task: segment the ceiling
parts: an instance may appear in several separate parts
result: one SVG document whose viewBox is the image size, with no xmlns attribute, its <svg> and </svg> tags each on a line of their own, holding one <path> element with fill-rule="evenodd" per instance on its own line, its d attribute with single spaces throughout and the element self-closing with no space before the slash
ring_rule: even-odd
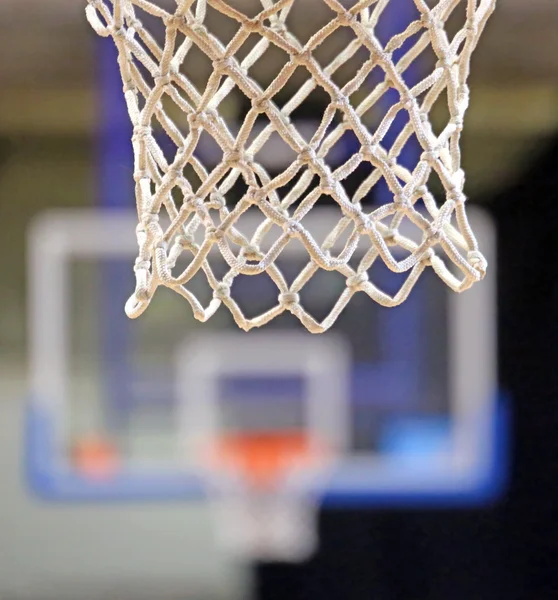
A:
<svg viewBox="0 0 558 600">
<path fill-rule="evenodd" d="M 465 155 L 478 186 L 489 186 L 512 170 L 539 145 L 539 139 L 558 128 L 558 0 L 498 0 L 498 7 L 488 26 L 474 59 L 472 104 L 467 120 L 467 134 L 464 138 Z M 95 103 L 95 37 L 84 17 L 85 0 L 0 0 L 0 135 L 8 137 L 46 135 L 67 136 L 86 135 L 93 131 L 98 119 Z M 324 0 L 297 0 L 312 14 L 325 6 Z M 253 5 L 256 0 L 228 0 L 236 8 L 245 2 Z M 158 3 L 173 4 L 174 0 L 154 0 Z"/>
<path fill-rule="evenodd" d="M 95 37 L 84 16 L 85 0 L 0 0 L 0 90 L 0 133 L 8 128 L 26 128 L 30 131 L 83 129 L 91 119 L 95 73 Z M 491 111 L 490 116 L 482 115 L 468 117 L 481 123 L 506 121 L 512 130 L 539 129 L 558 124 L 558 0 L 498 0 L 497 11 L 491 19 L 474 58 L 472 83 L 475 90 L 476 105 Z M 324 0 L 295 0 L 304 3 L 304 9 L 318 16 L 320 9 L 327 10 Z M 259 0 L 228 0 L 234 7 L 254 5 Z M 159 4 L 173 5 L 176 0 L 154 0 Z M 524 106 L 534 107 L 525 116 Z M 508 127 L 499 127 L 503 134 Z"/>
<path fill-rule="evenodd" d="M 92 36 L 84 17 L 85 0 L 0 0 L 0 55 L 9 59 L 0 61 L 0 82 L 3 86 L 36 85 L 53 83 L 75 85 L 87 82 L 90 73 L 89 66 Z M 475 60 L 476 76 L 483 79 L 495 79 L 549 80 L 558 77 L 558 0 L 499 0 L 496 14 L 492 18 Z M 318 11 L 326 6 L 323 0 L 303 0 L 305 6 Z M 243 3 L 254 4 L 254 0 L 229 0 L 236 7 Z M 172 0 L 156 0 L 157 3 L 173 4 Z"/>
</svg>

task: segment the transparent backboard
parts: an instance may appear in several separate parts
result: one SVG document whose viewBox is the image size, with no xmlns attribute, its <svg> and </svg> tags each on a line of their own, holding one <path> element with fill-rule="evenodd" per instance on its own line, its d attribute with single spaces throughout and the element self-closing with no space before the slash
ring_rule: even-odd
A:
<svg viewBox="0 0 558 600">
<path fill-rule="evenodd" d="M 496 378 L 495 337 L 495 274 L 493 266 L 486 281 L 460 296 L 448 291 L 429 269 L 407 302 L 394 310 L 380 307 L 362 293 L 355 296 L 332 332 L 317 337 L 301 332 L 296 319 L 287 313 L 266 329 L 249 333 L 239 332 L 225 309 L 206 325 L 194 320 L 187 302 L 165 289 L 142 318 L 130 323 L 121 311 L 132 285 L 131 270 L 135 249 L 135 212 L 80 210 L 49 213 L 36 221 L 29 234 L 30 389 L 27 459 L 31 484 L 39 494 L 54 499 L 193 499 L 204 495 L 204 475 L 190 451 L 190 440 L 208 431 L 214 436 L 237 431 L 306 431 L 335 445 L 337 459 L 327 478 L 306 479 L 304 485 L 328 504 L 353 504 L 447 502 L 470 503 L 491 499 L 502 481 L 500 408 Z M 302 302 L 318 316 L 328 310 L 343 283 L 335 273 L 323 272 L 302 290 Z M 258 310 L 274 302 L 278 293 L 272 281 L 259 276 L 239 278 L 236 292 L 247 311 Z M 470 211 L 483 248 L 494 266 L 494 230 L 488 217 L 478 210 Z M 306 262 L 295 245 L 278 260 L 288 280 L 295 276 Z M 318 238 L 338 215 L 325 207 L 310 217 L 309 225 Z M 397 283 L 398 276 L 380 268 L 373 274 L 385 289 Z M 100 467 L 76 459 L 76 449 L 88 451 Z M 202 296 L 212 292 L 203 280 L 191 282 Z M 107 338 L 116 342 L 118 354 L 105 346 Z M 102 303 L 110 287 L 111 308 Z M 129 281 L 111 279 L 111 269 Z M 255 227 L 255 221 L 247 216 L 245 227 Z M 218 256 L 209 259 L 219 268 Z"/>
</svg>

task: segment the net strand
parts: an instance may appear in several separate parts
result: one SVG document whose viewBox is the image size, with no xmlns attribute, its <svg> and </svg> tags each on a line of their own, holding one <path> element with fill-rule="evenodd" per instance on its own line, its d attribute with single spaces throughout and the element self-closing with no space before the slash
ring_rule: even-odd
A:
<svg viewBox="0 0 558 600">
<path fill-rule="evenodd" d="M 125 98 L 132 123 L 138 226 L 136 231 L 139 251 L 135 264 L 136 290 L 125 306 L 128 316 L 135 318 L 144 313 L 159 285 L 173 289 L 189 302 L 198 321 L 207 321 L 224 303 L 241 329 L 260 327 L 288 310 L 314 334 L 329 329 L 355 293 L 363 292 L 385 307 L 403 303 L 426 267 L 430 267 L 454 292 L 462 292 L 483 278 L 487 267 L 467 218 L 459 141 L 469 100 L 468 79 L 470 59 L 497 0 L 442 0 L 430 8 L 425 0 L 413 0 L 419 17 L 382 46 L 376 34 L 379 21 L 391 0 L 360 0 L 347 9 L 337 0 L 322 0 L 332 12 L 331 19 L 303 44 L 288 30 L 287 21 L 295 0 L 261 0 L 261 12 L 250 18 L 223 0 L 176 0 L 174 13 L 148 0 L 89 0 L 86 12 L 90 24 L 99 35 L 112 38 L 117 48 Z M 278 304 L 262 314 L 248 319 L 230 292 L 236 276 L 265 274 L 272 278 L 278 289 Z M 319 269 L 341 273 L 347 285 L 326 318 L 319 322 L 303 308 L 299 293 Z M 342 213 L 338 224 L 320 245 L 302 221 L 324 196 L 333 200 Z M 291 116 L 318 89 L 328 94 L 330 101 L 308 143 Z M 298 157 L 286 169 L 272 177 L 257 158 L 273 135 L 277 135 Z M 309 261 L 290 286 L 275 263 L 285 248 L 294 242 L 303 244 Z M 250 72 L 272 46 L 289 56 L 277 74 L 265 88 Z M 250 101 L 250 107 L 235 136 L 223 114 L 224 101 L 236 89 Z M 407 275 L 397 292 L 390 296 L 369 279 L 369 270 L 380 260 L 393 272 Z M 202 93 L 196 88 L 185 64 L 194 47 L 211 60 L 212 69 Z M 208 7 L 237 24 L 237 32 L 225 45 L 205 25 Z M 338 30 L 348 31 L 354 38 L 324 67 L 315 52 Z M 339 166 L 332 167 L 326 159 L 348 130 L 358 139 L 359 150 Z M 403 75 L 429 47 L 437 59 L 432 71 L 411 87 Z M 222 159 L 211 169 L 195 155 L 203 135 L 209 135 L 222 152 Z M 187 285 L 198 272 L 204 272 L 214 297 L 205 308 Z M 439 98 L 446 93 L 449 119 L 437 136 L 428 117 Z M 309 77 L 281 108 L 275 99 L 298 70 L 305 69 Z M 367 56 L 350 80 L 340 87 L 333 77 L 363 49 Z M 365 120 L 391 89 L 399 95 L 373 129 Z M 382 180 L 386 183 L 393 202 L 366 208 L 362 203 Z M 161 21 L 166 34 L 161 45 L 136 16 L 137 10 Z M 401 155 L 413 135 L 423 151 L 412 170 L 402 165 Z M 363 164 L 372 168 L 351 198 L 342 183 Z M 242 214 L 256 209 L 262 213 L 261 224 L 251 237 L 241 231 Z M 445 26 L 457 7 L 466 1 L 464 24 L 450 40 Z M 409 118 L 388 150 L 382 144 L 399 114 L 404 112 Z M 175 156 L 169 163 L 155 134 L 161 129 L 176 146 Z M 217 249 L 226 263 L 228 272 L 218 279 L 208 258 Z M 434 173 L 444 188 L 444 201 L 439 207 L 428 185 Z M 355 268 L 349 264 L 363 238 L 371 246 Z M 254 33 L 259 40 L 241 61 L 236 55 Z M 227 200 L 239 180 L 247 189 L 236 204 Z M 385 78 L 368 90 L 370 73 L 379 66 Z M 401 232 L 407 223 L 420 231 L 420 240 Z M 175 117 L 165 106 L 169 101 L 184 118 Z M 263 117 L 268 123 L 259 131 L 256 126 Z M 343 249 L 335 256 L 331 251 L 340 244 Z M 397 60 L 393 54 L 404 48 Z"/>
</svg>

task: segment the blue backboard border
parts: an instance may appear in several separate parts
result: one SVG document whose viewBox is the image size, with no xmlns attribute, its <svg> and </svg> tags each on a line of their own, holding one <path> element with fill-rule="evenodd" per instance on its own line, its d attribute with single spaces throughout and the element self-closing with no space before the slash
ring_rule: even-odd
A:
<svg viewBox="0 0 558 600">
<path fill-rule="evenodd" d="M 61 468 L 51 414 L 36 402 L 30 402 L 26 416 L 25 472 L 28 485 L 35 494 L 44 500 L 56 502 L 68 502 L 111 503 L 130 502 L 199 501 L 205 498 L 205 484 L 199 477 L 178 468 L 166 471 L 145 469 L 126 471 L 104 480 L 93 480 L 68 469 Z M 511 419 L 511 411 L 508 397 L 501 392 L 493 404 L 493 413 L 485 415 L 490 427 L 490 444 L 480 462 L 480 471 L 471 484 L 437 491 L 393 491 L 370 486 L 351 491 L 326 491 L 321 497 L 324 508 L 364 508 L 469 507 L 482 506 L 496 501 L 505 492 L 509 475 L 509 435 Z M 335 490 L 335 474 L 326 486 Z"/>
</svg>

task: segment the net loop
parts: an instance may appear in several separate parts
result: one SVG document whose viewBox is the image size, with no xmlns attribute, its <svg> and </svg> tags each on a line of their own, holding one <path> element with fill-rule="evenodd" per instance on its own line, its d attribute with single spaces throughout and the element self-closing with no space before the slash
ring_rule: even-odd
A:
<svg viewBox="0 0 558 600">
<path fill-rule="evenodd" d="M 362 292 L 384 306 L 396 306 L 407 298 L 423 269 L 430 267 L 454 292 L 462 292 L 484 277 L 487 266 L 467 220 L 459 143 L 469 100 L 469 62 L 497 0 L 404 0 L 416 7 L 416 17 L 384 43 L 380 30 L 385 9 L 396 0 L 322 1 L 330 8 L 331 20 L 302 43 L 291 33 L 290 12 L 299 0 L 261 0 L 261 10 L 250 17 L 224 0 L 183 0 L 174 4 L 157 0 L 88 0 L 85 15 L 98 36 L 112 37 L 118 51 L 125 96 L 132 123 L 138 220 L 138 259 L 135 264 L 136 290 L 126 305 L 127 314 L 134 318 L 143 313 L 160 285 L 172 288 L 190 303 L 196 319 L 208 321 L 221 301 L 233 314 L 235 322 L 244 330 L 262 326 L 288 310 L 312 333 L 331 328 L 352 293 Z M 246 317 L 231 295 L 233 281 L 240 275 L 269 276 L 278 287 L 278 305 L 252 318 Z M 304 308 L 304 287 L 319 268 L 343 275 L 347 287 L 324 320 L 318 323 Z M 339 210 L 339 223 L 323 241 L 305 226 L 304 218 L 324 197 Z M 275 261 L 289 244 L 304 245 L 308 261 L 290 290 Z M 327 97 L 326 107 L 314 115 L 319 125 L 312 136 L 305 135 L 295 114 L 316 90 Z M 262 155 L 272 137 L 278 140 L 296 157 L 281 172 L 270 173 Z M 381 261 L 394 273 L 406 274 L 393 296 L 377 288 L 370 274 L 375 263 Z M 214 298 L 204 308 L 187 286 L 196 273 L 204 273 L 214 291 Z M 232 123 L 224 106 L 231 95 L 244 96 L 248 110 L 240 123 Z M 273 51 L 285 57 L 283 63 L 266 84 L 256 74 Z M 208 17 L 210 11 L 236 27 L 236 33 L 224 45 Z M 242 216 L 246 210 L 261 212 L 261 225 L 255 234 L 242 231 Z M 409 70 L 429 50 L 434 57 L 420 80 L 409 81 Z M 319 50 L 343 32 L 348 40 L 326 63 Z M 447 123 L 433 126 L 430 115 L 440 97 L 447 101 Z M 335 162 L 333 155 L 344 135 L 352 135 L 355 152 Z M 405 146 L 413 138 L 421 147 L 414 165 L 403 159 Z M 227 270 L 217 278 L 210 266 L 209 256 L 220 252 Z M 357 265 L 349 263 L 361 237 L 371 248 Z M 213 71 L 200 86 L 199 53 L 213 66 Z M 368 169 L 354 193 L 347 180 L 363 166 Z M 380 207 L 372 202 L 379 185 L 388 190 L 388 202 Z M 219 157 L 209 162 L 202 151 L 209 138 Z M 408 122 L 394 135 L 393 122 L 403 113 Z M 436 177 L 444 190 L 436 199 L 429 185 Z M 188 253 L 188 268 L 178 274 L 180 254 Z M 291 80 L 295 72 L 306 77 L 294 90 Z M 241 53 L 245 41 L 255 36 L 255 43 Z M 160 27 L 151 31 L 143 24 L 157 21 Z M 352 75 L 346 65 L 360 60 Z M 372 85 L 371 72 L 383 74 Z"/>
</svg>

